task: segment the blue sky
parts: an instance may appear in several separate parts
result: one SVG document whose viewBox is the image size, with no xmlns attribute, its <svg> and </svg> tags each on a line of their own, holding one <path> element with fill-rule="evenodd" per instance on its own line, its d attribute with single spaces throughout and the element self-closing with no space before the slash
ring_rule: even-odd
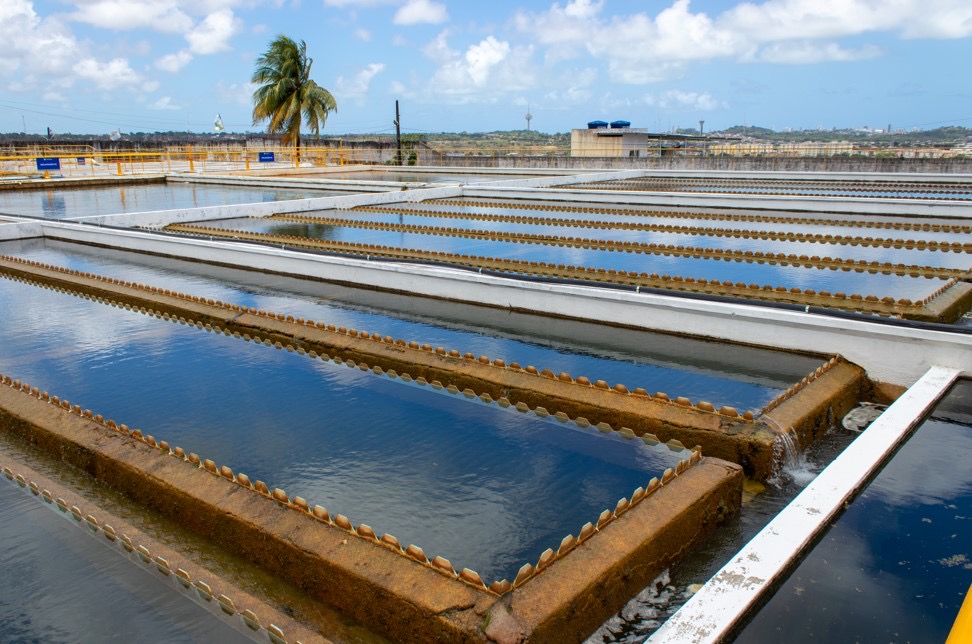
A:
<svg viewBox="0 0 972 644">
<path fill-rule="evenodd" d="M 229 131 L 253 130 L 250 80 L 255 60 L 277 33 L 305 41 L 314 63 L 312 76 L 334 94 L 338 104 L 322 133 L 391 133 L 395 99 L 400 100 L 404 132 L 520 130 L 529 105 L 535 130 L 562 133 L 594 119 L 631 121 L 633 126 L 662 131 L 675 127 L 695 127 L 704 118 L 706 132 L 742 123 L 774 128 L 859 127 L 928 128 L 952 124 L 972 127 L 972 91 L 968 66 L 972 58 L 972 2 L 966 0 L 773 0 L 746 2 L 703 0 L 570 0 L 563 2 L 413 0 L 0 0 L 0 131 L 88 133 L 182 130 L 210 132 L 218 112 Z"/>
</svg>

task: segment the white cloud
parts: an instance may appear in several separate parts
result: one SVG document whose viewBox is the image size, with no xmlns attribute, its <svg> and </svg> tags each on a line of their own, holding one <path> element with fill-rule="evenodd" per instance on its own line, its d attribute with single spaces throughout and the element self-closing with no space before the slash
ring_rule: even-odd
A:
<svg viewBox="0 0 972 644">
<path fill-rule="evenodd" d="M 258 85 L 251 83 L 226 83 L 221 80 L 216 83 L 215 88 L 217 93 L 222 101 L 227 102 L 234 103 L 252 108 L 252 96 Z"/>
<path fill-rule="evenodd" d="M 58 103 L 62 105 L 68 105 L 68 99 L 57 91 L 50 90 L 43 93 L 42 100 L 46 103 Z"/>
<path fill-rule="evenodd" d="M 228 40 L 241 29 L 241 21 L 237 19 L 231 9 L 222 9 L 209 14 L 205 19 L 189 32 L 185 36 L 189 44 L 189 49 L 193 54 L 204 55 L 211 54 L 230 49 Z"/>
<path fill-rule="evenodd" d="M 570 0 L 564 8 L 564 14 L 569 17 L 583 19 L 590 19 L 596 16 L 601 10 L 604 4 L 604 0 L 598 0 L 595 2 L 588 0 Z"/>
<path fill-rule="evenodd" d="M 469 47 L 465 55 L 465 70 L 475 85 L 483 85 L 489 77 L 491 69 L 506 59 L 509 55 L 511 48 L 508 42 L 498 41 L 491 35 L 478 44 Z"/>
<path fill-rule="evenodd" d="M 847 49 L 833 42 L 798 41 L 796 42 L 787 42 L 773 43 L 762 49 L 759 53 L 759 59 L 766 62 L 785 64 L 810 64 L 826 62 L 853 61 L 874 58 L 880 56 L 882 52 L 880 48 L 870 45 L 855 49 Z"/>
<path fill-rule="evenodd" d="M 192 54 L 187 50 L 182 50 L 175 53 L 165 55 L 161 57 L 154 62 L 155 67 L 164 71 L 172 73 L 176 73 L 185 67 L 193 58 Z"/>
<path fill-rule="evenodd" d="M 153 103 L 147 106 L 149 109 L 156 110 L 178 110 L 182 109 L 180 106 L 173 104 L 170 96 L 163 96 Z"/>
<path fill-rule="evenodd" d="M 905 37 L 954 38 L 972 35 L 972 6 L 964 0 L 897 0 L 893 2 L 876 2 L 868 0 L 770 0 L 761 4 L 743 3 L 726 12 L 721 19 L 725 27 L 765 42 L 792 39 L 828 39 L 872 32 L 896 32 Z"/>
<path fill-rule="evenodd" d="M 715 99 L 709 92 L 694 92 L 675 89 L 665 92 L 662 96 L 657 98 L 650 94 L 645 96 L 643 100 L 646 105 L 660 108 L 670 111 L 679 111 L 704 112 L 728 108 L 727 104 L 723 101 Z"/>
<path fill-rule="evenodd" d="M 768 0 L 762 3 L 744 2 L 718 14 L 692 11 L 689 0 L 676 0 L 655 15 L 645 12 L 608 16 L 603 12 L 604 1 L 572 0 L 563 5 L 555 3 L 543 12 L 518 11 L 513 22 L 518 31 L 546 47 L 543 55 L 548 64 L 586 56 L 605 62 L 612 81 L 630 84 L 643 84 L 683 75 L 688 62 L 726 58 L 742 61 L 760 61 L 786 64 L 860 60 L 881 55 L 882 50 L 870 43 L 849 48 L 833 39 L 879 33 L 895 33 L 904 38 L 958 38 L 972 35 L 972 4 L 965 0 L 897 0 L 877 3 L 872 0 Z"/>
<path fill-rule="evenodd" d="M 183 33 L 191 28 L 193 19 L 179 7 L 177 2 L 170 0 L 155 1 L 121 0 L 99 0 L 94 2 L 80 4 L 78 10 L 68 16 L 73 20 L 102 28 L 117 30 L 130 30 L 142 28 L 149 28 L 165 33 Z"/>
<path fill-rule="evenodd" d="M 388 4 L 395 4 L 397 0 L 324 0 L 324 5 L 341 8 L 346 7 L 362 7 L 362 8 Z"/>
<path fill-rule="evenodd" d="M 459 53 L 448 46 L 448 40 L 449 32 L 446 30 L 439 33 L 434 40 L 430 42 L 422 49 L 422 53 L 430 59 L 439 64 L 444 64 L 452 61 L 458 57 Z"/>
<path fill-rule="evenodd" d="M 152 80 L 143 82 L 140 89 L 144 92 L 150 93 L 155 91 L 161 86 L 159 81 Z"/>
<path fill-rule="evenodd" d="M 448 20 L 448 14 L 445 5 L 431 0 L 406 0 L 405 4 L 398 9 L 393 19 L 394 24 L 405 26 L 419 24 L 440 24 Z"/>
<path fill-rule="evenodd" d="M 363 97 L 367 94 L 372 80 L 376 75 L 385 69 L 385 65 L 381 63 L 371 63 L 350 78 L 339 76 L 336 80 L 335 84 L 336 92 L 340 96 L 354 99 Z"/>
<path fill-rule="evenodd" d="M 535 77 L 530 60 L 532 48 L 512 47 L 509 42 L 497 40 L 492 34 L 480 42 L 469 47 L 462 55 L 448 46 L 444 32 L 424 50 L 427 56 L 441 63 L 429 84 L 430 92 L 450 96 L 461 102 L 468 102 L 477 97 L 494 97 L 507 92 L 531 89 L 535 83 Z"/>
<path fill-rule="evenodd" d="M 0 0 L 0 40 L 3 44 L 3 53 L 0 57 L 0 74 L 10 76 L 17 72 L 21 74 L 22 87 L 26 88 L 42 78 L 60 77 L 69 74 L 72 66 L 81 56 L 81 48 L 71 32 L 62 22 L 56 19 L 40 19 L 29 0 Z"/>
<path fill-rule="evenodd" d="M 353 35 L 356 38 L 364 42 L 370 42 L 372 39 L 372 34 L 366 29 L 361 28 L 354 30 Z"/>
<path fill-rule="evenodd" d="M 106 63 L 102 63 L 92 58 L 85 58 L 74 65 L 72 69 L 79 80 L 90 81 L 97 88 L 103 90 L 110 90 L 124 86 L 132 86 L 140 81 L 140 77 L 129 65 L 128 60 L 121 58 L 115 58 Z"/>
</svg>

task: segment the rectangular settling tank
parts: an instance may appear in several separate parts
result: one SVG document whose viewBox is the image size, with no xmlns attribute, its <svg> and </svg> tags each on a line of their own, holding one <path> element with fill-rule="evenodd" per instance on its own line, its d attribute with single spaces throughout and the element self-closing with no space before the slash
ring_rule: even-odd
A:
<svg viewBox="0 0 972 644">
<path fill-rule="evenodd" d="M 573 574 L 566 555 L 579 541 L 577 560 L 613 540 L 611 533 L 629 545 L 612 545 L 606 563 L 651 552 L 651 561 L 668 561 L 738 506 L 739 470 L 727 464 L 702 460 L 688 450 L 565 423 L 551 417 L 423 383 L 291 350 L 285 351 L 196 328 L 6 280 L 0 283 L 3 308 L 14 313 L 2 321 L 2 371 L 18 375 L 4 379 L 14 397 L 5 405 L 6 427 L 62 454 L 71 442 L 76 464 L 169 513 L 213 513 L 227 491 L 203 499 L 193 477 L 208 476 L 238 492 L 266 495 L 268 505 L 303 513 L 312 528 L 351 532 L 376 559 L 432 570 L 437 576 L 424 591 L 446 582 L 461 595 L 472 587 L 479 616 L 450 621 L 448 628 L 468 629 L 500 595 L 508 602 L 524 597 L 516 624 L 537 634 L 564 617 L 563 608 L 607 581 L 610 573 L 585 566 L 556 597 L 532 597 L 530 590 Z M 380 630 L 410 622 L 399 613 L 404 605 L 434 609 L 382 576 L 362 573 L 355 564 L 321 554 L 320 566 L 343 570 L 345 591 L 390 593 Z M 21 380 L 96 410 L 73 416 L 35 388 L 27 398 L 18 390 Z M 587 617 L 570 618 L 578 628 L 594 627 L 630 587 L 621 585 Z M 307 565 L 277 554 L 261 554 L 240 548 L 286 576 Z M 231 534 L 263 535 L 277 520 L 258 527 L 260 517 L 240 517 Z M 193 467 L 200 459 L 168 458 L 170 444 L 201 453 L 211 473 Z M 147 471 L 180 501 L 153 499 L 153 485 L 137 479 Z M 708 500 L 692 507 L 692 493 L 674 503 L 667 487 L 693 489 Z M 148 444 L 148 454 L 127 461 L 132 437 Z M 608 527 L 628 516 L 629 529 L 643 524 L 641 538 Z M 216 468 L 215 461 L 249 474 L 244 480 Z M 645 546 L 643 536 L 674 529 L 674 533 Z M 72 422 L 97 426 L 83 440 Z M 333 601 L 335 590 L 315 590 Z M 98 412 L 119 420 L 103 421 Z M 140 429 L 131 433 L 120 422 Z"/>
</svg>

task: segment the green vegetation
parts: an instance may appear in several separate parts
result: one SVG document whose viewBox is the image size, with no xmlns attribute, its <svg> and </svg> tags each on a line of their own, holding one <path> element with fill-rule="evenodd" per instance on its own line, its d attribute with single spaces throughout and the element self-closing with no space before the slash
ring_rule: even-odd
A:
<svg viewBox="0 0 972 644">
<path fill-rule="evenodd" d="M 721 131 L 706 132 L 707 136 L 717 139 L 723 136 L 759 143 L 829 143 L 846 142 L 861 148 L 900 148 L 923 147 L 950 148 L 963 145 L 972 145 L 972 129 L 954 126 L 905 132 L 879 133 L 851 129 L 811 130 L 780 132 L 758 126 L 734 126 Z M 570 132 L 550 134 L 535 131 L 513 130 L 512 131 L 402 134 L 402 142 L 406 164 L 409 152 L 425 147 L 442 153 L 487 154 L 493 153 L 554 154 L 570 150 Z M 297 142 L 286 130 L 269 133 L 225 133 L 221 135 L 179 132 L 127 133 L 118 142 L 110 142 L 108 136 L 58 134 L 50 142 L 43 135 L 0 134 L 0 142 L 11 144 L 74 145 L 85 144 L 123 148 L 185 144 L 202 144 L 220 142 L 227 144 L 249 140 L 274 139 L 282 133 L 284 143 Z M 394 145 L 394 136 L 386 134 L 346 134 L 321 136 L 316 128 L 311 130 L 322 140 L 335 145 L 339 139 L 346 143 Z M 698 130 L 682 129 L 676 133 L 697 136 Z M 323 127 L 325 114 L 317 121 Z"/>
<path fill-rule="evenodd" d="M 297 42 L 280 34 L 270 44 L 267 52 L 259 57 L 251 81 L 259 86 L 253 94 L 254 106 L 252 116 L 254 125 L 269 119 L 268 134 L 282 134 L 282 144 L 294 143 L 298 164 L 300 159 L 300 130 L 302 121 L 306 122 L 308 129 L 317 136 L 329 113 L 337 109 L 336 101 L 329 91 L 318 85 L 310 76 L 313 59 L 307 57 L 305 41 Z"/>
</svg>

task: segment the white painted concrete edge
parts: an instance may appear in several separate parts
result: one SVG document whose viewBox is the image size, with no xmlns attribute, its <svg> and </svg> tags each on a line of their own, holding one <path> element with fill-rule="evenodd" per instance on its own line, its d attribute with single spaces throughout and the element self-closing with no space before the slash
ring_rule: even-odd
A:
<svg viewBox="0 0 972 644">
<path fill-rule="evenodd" d="M 932 364 L 962 369 L 972 369 L 972 335 L 935 329 L 889 326 L 854 318 L 836 318 L 793 310 L 599 287 L 519 280 L 441 266 L 318 255 L 269 245 L 247 244 L 221 239 L 194 239 L 129 230 L 111 230 L 54 221 L 42 223 L 44 235 L 139 252 L 149 252 L 200 261 L 390 290 L 410 294 L 581 320 L 794 351 L 839 354 L 866 369 L 872 379 L 904 386 L 914 383 Z"/>
<path fill-rule="evenodd" d="M 872 477 L 961 374 L 959 369 L 932 367 L 854 441 L 697 593 L 647 640 L 653 644 L 719 642 L 728 637 L 746 614 L 787 570 L 801 553 L 840 511 L 843 504 Z"/>
<path fill-rule="evenodd" d="M 43 236 L 43 231 L 42 222 L 28 221 L 2 221 L 0 224 L 0 241 L 29 238 Z"/>
<path fill-rule="evenodd" d="M 461 186 L 445 186 L 445 187 L 300 199 L 246 204 L 232 204 L 216 206 L 77 217 L 64 220 L 123 227 L 160 227 L 175 223 L 242 217 L 265 217 L 275 214 L 308 212 L 333 209 L 348 209 L 363 205 L 381 205 L 393 203 L 422 201 L 429 199 L 452 198 L 462 196 Z"/>
</svg>

